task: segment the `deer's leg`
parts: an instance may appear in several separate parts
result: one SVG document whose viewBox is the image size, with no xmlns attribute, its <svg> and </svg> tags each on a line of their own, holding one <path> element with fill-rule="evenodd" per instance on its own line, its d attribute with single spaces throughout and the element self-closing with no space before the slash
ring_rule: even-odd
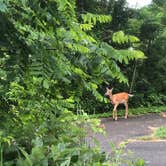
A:
<svg viewBox="0 0 166 166">
<path fill-rule="evenodd" d="M 116 104 L 114 105 L 113 114 L 113 119 L 117 120 L 117 108 L 118 104 Z"/>
<path fill-rule="evenodd" d="M 125 119 L 127 119 L 128 115 L 128 103 L 126 103 L 128 102 L 124 103 L 126 111 L 125 112 Z"/>
<path fill-rule="evenodd" d="M 113 121 L 115 119 L 114 108 L 112 113 L 113 117 Z"/>
</svg>

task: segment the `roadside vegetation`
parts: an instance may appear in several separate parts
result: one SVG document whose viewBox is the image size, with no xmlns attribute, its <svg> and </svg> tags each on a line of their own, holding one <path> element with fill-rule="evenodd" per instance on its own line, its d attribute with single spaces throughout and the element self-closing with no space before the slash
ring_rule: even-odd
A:
<svg viewBox="0 0 166 166">
<path fill-rule="evenodd" d="M 135 116 L 142 115 L 150 113 L 159 113 L 166 112 L 166 106 L 153 106 L 149 107 L 144 107 L 134 108 L 130 109 L 129 107 L 129 117 Z M 90 115 L 91 118 L 106 118 L 111 117 L 112 119 L 112 110 L 113 108 L 110 104 L 110 111 L 106 112 L 103 111 L 103 113 L 93 114 Z M 118 116 L 123 117 L 124 117 L 125 113 L 125 108 L 122 108 L 118 110 Z"/>
<path fill-rule="evenodd" d="M 166 126 L 163 126 L 159 128 L 154 132 L 154 136 L 158 138 L 165 139 L 166 139 Z"/>
<path fill-rule="evenodd" d="M 145 141 L 154 141 L 158 140 L 160 141 L 164 140 L 165 142 L 166 138 L 166 126 L 162 126 L 157 128 L 156 127 L 152 127 L 152 134 L 139 137 L 138 137 L 134 139 L 129 139 L 123 142 L 124 144 L 125 145 L 136 140 Z"/>
</svg>

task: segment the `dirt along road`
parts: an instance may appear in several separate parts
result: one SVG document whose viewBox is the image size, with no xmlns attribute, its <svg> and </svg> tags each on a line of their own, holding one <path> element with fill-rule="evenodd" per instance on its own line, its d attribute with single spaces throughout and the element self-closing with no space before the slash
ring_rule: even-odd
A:
<svg viewBox="0 0 166 166">
<path fill-rule="evenodd" d="M 166 140 L 164 141 L 141 141 L 136 139 L 139 137 L 149 135 L 152 133 L 152 129 L 162 126 L 166 126 L 166 117 L 162 116 L 158 114 L 152 114 L 143 115 L 135 117 L 129 117 L 128 119 L 120 118 L 119 117 L 118 121 L 113 121 L 112 118 L 105 118 L 101 119 L 102 124 L 106 125 L 105 126 L 106 132 L 106 136 L 99 134 L 96 136 L 99 141 L 103 151 L 107 152 L 107 153 L 111 152 L 111 149 L 109 145 L 109 141 L 117 145 L 121 143 L 126 140 L 131 139 L 136 140 L 132 142 L 129 142 L 126 146 L 127 149 L 131 150 L 139 157 L 145 159 L 147 165 L 150 166 L 166 166 Z"/>
</svg>

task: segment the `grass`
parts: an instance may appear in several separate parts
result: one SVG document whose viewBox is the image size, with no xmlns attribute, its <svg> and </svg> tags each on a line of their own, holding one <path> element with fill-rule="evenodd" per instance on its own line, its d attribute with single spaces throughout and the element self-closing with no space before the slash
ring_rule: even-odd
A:
<svg viewBox="0 0 166 166">
<path fill-rule="evenodd" d="M 133 109 L 130 109 L 129 107 L 129 116 L 142 115 L 149 113 L 157 113 L 166 112 L 166 106 L 162 106 L 158 107 L 157 106 L 154 106 L 150 107 L 141 107 Z M 112 110 L 109 111 L 111 112 L 108 112 L 97 114 L 90 115 L 91 118 L 103 118 L 112 117 Z M 118 110 L 118 115 L 119 117 L 124 116 L 125 112 L 125 110 Z"/>
<path fill-rule="evenodd" d="M 162 126 L 160 127 L 156 129 L 155 129 L 151 135 L 147 135 L 139 137 L 137 137 L 133 139 L 128 139 L 120 143 L 123 145 L 127 145 L 129 143 L 137 141 L 153 141 L 162 140 L 166 140 L 166 126 Z"/>
<path fill-rule="evenodd" d="M 165 139 L 166 139 L 166 126 L 163 126 L 159 128 L 154 132 L 154 136 L 158 138 Z"/>
<path fill-rule="evenodd" d="M 162 126 L 160 127 L 155 130 L 154 131 L 151 135 L 147 135 L 136 138 L 136 140 L 148 141 L 161 140 L 166 140 L 166 126 Z M 128 144 L 126 143 L 130 142 L 133 140 L 128 140 L 128 142 L 127 141 L 124 143 Z"/>
<path fill-rule="evenodd" d="M 120 145 L 125 146 L 130 143 L 138 141 L 161 141 L 161 140 L 165 141 L 166 139 L 166 126 L 162 126 L 160 127 L 154 131 L 151 135 L 147 135 L 138 137 L 125 140 L 120 143 Z"/>
</svg>

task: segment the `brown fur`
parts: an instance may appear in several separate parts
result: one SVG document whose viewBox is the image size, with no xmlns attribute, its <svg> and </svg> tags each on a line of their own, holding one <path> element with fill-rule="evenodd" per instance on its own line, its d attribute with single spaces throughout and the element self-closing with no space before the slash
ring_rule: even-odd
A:
<svg viewBox="0 0 166 166">
<path fill-rule="evenodd" d="M 127 119 L 128 115 L 128 100 L 130 95 L 131 97 L 134 96 L 125 92 L 118 93 L 116 94 L 112 94 L 113 87 L 112 89 L 108 89 L 107 87 L 106 91 L 107 90 L 105 94 L 105 95 L 109 96 L 109 98 L 111 102 L 114 106 L 113 113 L 113 119 L 117 120 L 117 108 L 119 104 L 124 104 L 126 109 L 125 115 L 125 119 Z"/>
</svg>

